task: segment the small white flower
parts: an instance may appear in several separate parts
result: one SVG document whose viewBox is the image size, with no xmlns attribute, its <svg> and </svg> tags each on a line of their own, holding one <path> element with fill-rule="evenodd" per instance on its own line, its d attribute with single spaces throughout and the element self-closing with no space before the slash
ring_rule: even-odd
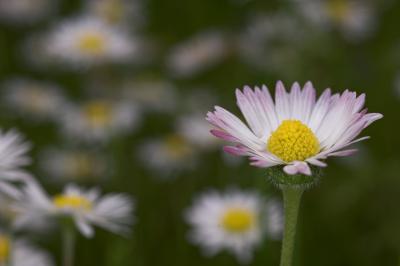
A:
<svg viewBox="0 0 400 266">
<path fill-rule="evenodd" d="M 28 116 L 36 120 L 52 119 L 56 118 L 60 115 L 60 111 L 66 103 L 64 98 L 61 93 L 59 87 L 51 83 L 31 80 L 22 78 L 18 78 L 5 82 L 4 87 L 6 90 L 4 94 L 4 99 L 7 105 L 11 108 L 13 112 L 16 112 L 25 117 Z"/>
<path fill-rule="evenodd" d="M 181 77 L 188 77 L 196 74 L 216 64 L 222 60 L 227 53 L 227 42 L 222 34 L 218 32 L 204 32 L 195 36 L 174 48 L 171 52 L 167 60 L 167 67 L 172 74 Z"/>
<path fill-rule="evenodd" d="M 64 192 L 53 197 L 48 196 L 38 184 L 34 182 L 30 182 L 23 189 L 24 196 L 20 201 L 20 210 L 23 210 L 25 217 L 30 217 L 34 215 L 41 215 L 47 217 L 68 217 L 73 220 L 78 230 L 86 237 L 92 237 L 94 234 L 93 226 L 98 226 L 115 233 L 121 234 L 125 234 L 129 232 L 132 221 L 133 201 L 127 196 L 123 194 L 108 194 L 101 196 L 97 189 L 84 190 L 74 185 L 66 185 Z"/>
<path fill-rule="evenodd" d="M 104 142 L 117 135 L 128 133 L 136 128 L 139 122 L 140 117 L 137 108 L 130 102 L 115 101 L 103 98 L 105 99 L 94 99 L 86 102 L 78 106 L 71 105 L 65 110 L 65 114 L 60 121 L 63 128 L 62 132 L 67 136 L 74 140 L 80 140 L 88 142 Z"/>
<path fill-rule="evenodd" d="M 235 143 L 235 146 L 228 146 L 223 149 L 227 152 L 239 156 L 248 156 L 253 166 L 267 168 L 283 164 L 283 170 L 290 175 L 300 174 L 312 176 L 310 165 L 321 167 L 327 166 L 324 160 L 332 156 L 349 156 L 358 150 L 348 148 L 353 144 L 369 137 L 356 138 L 365 128 L 375 121 L 384 117 L 379 113 L 368 113 L 364 106 L 366 95 L 362 94 L 357 96 L 357 93 L 347 90 L 340 94 L 332 94 L 330 89 L 326 89 L 317 100 L 316 91 L 311 82 L 307 82 L 302 89 L 296 81 L 288 93 L 280 80 L 276 85 L 274 102 L 266 86 L 251 88 L 246 85 L 242 91 L 237 88 L 236 93 L 237 103 L 248 125 L 244 124 L 240 119 L 223 108 L 216 106 L 214 111 L 207 114 L 207 120 L 216 128 L 210 132 L 218 138 Z"/>
<path fill-rule="evenodd" d="M 25 240 L 19 239 L 14 240 L 10 236 L 0 232 L 0 265 L 17 266 L 50 266 L 54 265 L 52 260 L 48 254 L 42 250 L 35 247 Z"/>
<path fill-rule="evenodd" d="M 234 254 L 241 263 L 248 263 L 252 258 L 252 251 L 262 242 L 265 235 L 271 235 L 275 237 L 281 233 L 281 221 L 282 211 L 280 206 L 273 201 L 268 204 L 258 193 L 234 190 L 231 190 L 224 193 L 220 193 L 215 191 L 210 191 L 200 196 L 186 214 L 186 220 L 192 227 L 190 234 L 190 241 L 203 247 L 205 254 L 211 256 L 222 250 L 226 250 Z M 272 208 L 266 206 L 271 206 L 275 206 Z"/>
<path fill-rule="evenodd" d="M 48 42 L 46 51 L 55 59 L 77 66 L 89 66 L 97 64 L 112 63 L 123 63 L 129 61 L 137 50 L 137 43 L 128 35 L 123 31 L 112 26 L 96 18 L 85 17 L 66 21 L 55 27 L 49 35 L 47 42 Z"/>
<path fill-rule="evenodd" d="M 50 13 L 54 9 L 56 1 L 52 0 L 0 0 L 0 20 L 12 24 L 30 24 L 37 21 L 41 19 Z"/>
<path fill-rule="evenodd" d="M 98 152 L 81 149 L 63 149 L 54 148 L 43 151 L 39 161 L 42 171 L 48 174 L 48 177 L 60 182 L 73 181 L 79 182 L 97 181 L 103 178 L 108 174 L 109 166 L 108 160 Z"/>
</svg>

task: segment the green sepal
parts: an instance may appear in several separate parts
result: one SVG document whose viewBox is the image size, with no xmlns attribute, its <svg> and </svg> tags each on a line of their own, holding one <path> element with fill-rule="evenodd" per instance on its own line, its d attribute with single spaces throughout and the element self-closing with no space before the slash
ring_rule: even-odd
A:
<svg viewBox="0 0 400 266">
<path fill-rule="evenodd" d="M 322 168 L 314 166 L 310 166 L 312 174 L 311 176 L 300 174 L 290 175 L 284 172 L 283 167 L 285 166 L 275 166 L 266 169 L 268 179 L 275 185 L 279 188 L 282 189 L 286 187 L 291 187 L 297 189 L 301 189 L 306 190 L 317 185 L 322 176 Z"/>
</svg>

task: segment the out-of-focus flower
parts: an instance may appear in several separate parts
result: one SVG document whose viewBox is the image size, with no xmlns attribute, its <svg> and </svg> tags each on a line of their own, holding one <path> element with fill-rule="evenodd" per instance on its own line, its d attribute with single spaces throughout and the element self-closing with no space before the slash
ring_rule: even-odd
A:
<svg viewBox="0 0 400 266">
<path fill-rule="evenodd" d="M 43 151 L 39 162 L 43 172 L 48 173 L 48 177 L 57 182 L 85 182 L 98 181 L 108 175 L 110 166 L 108 160 L 99 152 L 81 149 L 60 149 L 55 148 L 49 149 Z"/>
<path fill-rule="evenodd" d="M 211 256 L 222 250 L 226 250 L 234 254 L 241 263 L 248 263 L 252 258 L 252 251 L 262 242 L 265 235 L 271 235 L 275 236 L 280 235 L 282 228 L 281 221 L 282 223 L 282 212 L 281 208 L 274 200 L 269 203 L 258 194 L 254 192 L 234 190 L 231 190 L 224 193 L 220 193 L 215 191 L 210 191 L 200 196 L 186 213 L 186 220 L 192 227 L 189 237 L 190 241 L 201 246 L 204 250 L 205 254 Z"/>
<path fill-rule="evenodd" d="M 84 190 L 74 185 L 66 185 L 64 192 L 53 197 L 48 196 L 38 184 L 34 182 L 29 182 L 23 190 L 24 196 L 21 201 L 20 209 L 24 209 L 25 217 L 29 217 L 33 215 L 40 215 L 47 217 L 69 218 L 73 220 L 78 230 L 86 237 L 92 237 L 94 234 L 93 226 L 98 226 L 115 233 L 121 234 L 125 234 L 129 232 L 131 224 L 133 220 L 133 202 L 129 196 L 122 194 L 108 194 L 101 196 L 97 189 Z"/>
<path fill-rule="evenodd" d="M 3 21 L 13 25 L 18 24 L 30 24 L 42 19 L 53 11 L 57 1 L 53 0 L 0 0 L 0 21 Z"/>
<path fill-rule="evenodd" d="M 109 63 L 125 63 L 132 59 L 138 48 L 138 43 L 125 32 L 118 28 L 112 26 L 98 19 L 90 17 L 85 17 L 68 20 L 58 25 L 51 31 L 48 37 L 46 50 L 50 56 L 62 63 L 68 63 L 75 66 L 82 67 L 87 67 L 93 65 Z"/>
<path fill-rule="evenodd" d="M 105 98 L 88 101 L 78 106 L 71 105 L 65 110 L 65 114 L 61 120 L 63 131 L 67 136 L 74 140 L 80 140 L 88 142 L 103 142 L 108 140 L 113 137 L 126 133 L 136 128 L 140 118 L 138 110 L 132 103 L 113 100 Z"/>
<path fill-rule="evenodd" d="M 167 59 L 167 67 L 172 75 L 179 77 L 190 77 L 218 63 L 227 55 L 228 50 L 228 43 L 225 36 L 221 33 L 213 31 L 211 32 L 203 32 L 195 36 L 173 48 Z"/>
<path fill-rule="evenodd" d="M 0 180 L 12 181 L 15 180 L 25 180 L 26 175 L 22 169 L 22 167 L 29 165 L 31 161 L 31 159 L 27 154 L 31 147 L 30 143 L 24 141 L 21 134 L 14 130 L 10 130 L 6 132 L 0 131 Z M 0 189 L 3 189 L 3 185 L 0 181 Z"/>
<path fill-rule="evenodd" d="M 25 240 L 19 239 L 15 239 L 8 235 L 0 232 L 0 265 L 17 266 L 49 266 L 54 265 L 48 253 L 47 253 L 42 250 L 35 247 L 31 244 Z"/>
<path fill-rule="evenodd" d="M 123 86 L 123 94 L 124 98 L 129 99 L 138 104 L 141 110 L 145 111 L 166 112 L 171 112 L 176 108 L 177 104 L 177 96 L 176 89 L 173 84 L 167 81 L 159 80 L 127 80 Z"/>
<path fill-rule="evenodd" d="M 375 29 L 376 17 L 375 10 L 370 1 L 354 0 L 329 0 L 325 1 L 313 0 L 293 0 L 302 14 L 317 26 L 326 28 L 324 29 L 336 28 L 341 31 L 345 37 L 352 41 L 356 41 L 367 36 Z"/>
<path fill-rule="evenodd" d="M 153 171 L 155 171 L 158 177 L 169 177 L 183 171 L 191 169 L 197 163 L 195 149 L 191 143 L 183 136 L 178 134 L 171 134 L 165 136 L 162 138 L 146 140 L 138 149 L 138 157 L 144 162 L 146 167 Z"/>
<path fill-rule="evenodd" d="M 235 146 L 228 146 L 223 149 L 227 152 L 236 155 L 250 157 L 251 165 L 258 167 L 266 168 L 278 165 L 284 165 L 283 170 L 290 175 L 298 174 L 313 175 L 309 165 L 325 167 L 326 163 L 322 161 L 331 156 L 348 156 L 354 153 L 356 149 L 347 149 L 351 144 L 369 138 L 365 137 L 354 139 L 369 125 L 383 116 L 378 113 L 367 113 L 367 109 L 363 109 L 365 101 L 365 94 L 358 95 L 354 92 L 346 91 L 341 94 L 331 94 L 331 89 L 326 89 L 316 102 L 316 92 L 311 82 L 307 82 L 302 90 L 298 82 L 294 83 L 288 94 L 282 82 L 278 82 L 275 91 L 275 103 L 266 86 L 257 87 L 253 90 L 247 86 L 242 91 L 236 90 L 237 103 L 247 122 L 248 126 L 237 117 L 221 107 L 215 107 L 215 111 L 207 113 L 207 119 L 216 129 L 211 132 L 217 137 L 235 143 Z"/>
<path fill-rule="evenodd" d="M 144 18 L 143 13 L 143 9 L 139 0 L 87 0 L 87 11 L 91 14 L 113 25 L 125 25 L 129 23 L 129 26 L 132 27 L 132 24 L 136 25 L 142 23 Z"/>
<path fill-rule="evenodd" d="M 21 116 L 27 117 L 28 116 L 34 120 L 43 120 L 56 118 L 60 115 L 60 111 L 66 103 L 64 98 L 59 88 L 55 85 L 51 83 L 32 80 L 22 78 L 18 78 L 6 82 L 4 86 L 5 90 L 4 97 L 5 103 L 9 106 L 13 113 L 17 113 Z"/>
<path fill-rule="evenodd" d="M 278 71 L 283 68 L 287 71 L 288 67 L 293 65 L 297 66 L 296 63 L 300 61 L 303 49 L 308 41 L 310 34 L 297 18 L 284 13 L 274 13 L 272 14 L 260 14 L 252 16 L 245 28 L 237 37 L 237 51 L 239 56 L 243 61 L 251 66 L 264 71 Z"/>
</svg>

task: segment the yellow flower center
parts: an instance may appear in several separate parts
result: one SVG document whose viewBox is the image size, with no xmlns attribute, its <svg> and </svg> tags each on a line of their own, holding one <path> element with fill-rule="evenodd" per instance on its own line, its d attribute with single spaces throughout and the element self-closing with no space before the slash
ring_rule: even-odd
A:
<svg viewBox="0 0 400 266">
<path fill-rule="evenodd" d="M 222 218 L 221 224 L 224 229 L 232 233 L 242 233 L 247 231 L 252 228 L 255 224 L 256 222 L 256 218 L 254 214 L 250 210 L 242 208 L 234 207 L 235 208 L 228 209 L 225 213 Z"/>
<path fill-rule="evenodd" d="M 169 154 L 172 158 L 178 159 L 191 154 L 192 150 L 191 148 L 185 139 L 181 136 L 177 134 L 173 134 L 168 136 L 167 136 L 165 140 L 165 144 Z"/>
<path fill-rule="evenodd" d="M 0 263 L 3 264 L 7 262 L 10 254 L 10 241 L 8 237 L 1 235 L 0 236 Z"/>
<path fill-rule="evenodd" d="M 85 106 L 84 109 L 85 116 L 93 127 L 103 127 L 109 125 L 112 120 L 112 108 L 111 104 L 108 103 L 103 101 L 93 101 Z"/>
<path fill-rule="evenodd" d="M 95 33 L 86 33 L 86 34 L 80 37 L 78 41 L 78 47 L 82 52 L 93 55 L 98 55 L 104 52 L 105 46 L 105 42 L 104 38 L 101 34 Z"/>
<path fill-rule="evenodd" d="M 332 19 L 337 21 L 339 22 L 343 20 L 348 16 L 350 9 L 349 2 L 348 4 L 347 0 L 329 0 L 331 1 L 327 1 L 327 8 L 328 14 Z"/>
<path fill-rule="evenodd" d="M 269 139 L 267 145 L 267 149 L 272 153 L 281 159 L 286 162 L 299 161 L 303 161 L 308 158 L 318 153 L 320 149 L 319 141 L 310 128 L 309 128 L 301 122 L 297 120 L 284 120 L 281 124 L 272 134 Z"/>
<path fill-rule="evenodd" d="M 94 161 L 90 154 L 82 153 L 77 153 L 72 155 L 68 158 L 67 159 L 67 163 L 69 164 L 70 172 L 73 176 L 86 177 L 92 175 L 94 171 L 93 170 L 96 166 Z"/>
<path fill-rule="evenodd" d="M 120 0 L 113 0 L 109 1 L 105 1 L 105 3 L 99 7 L 99 13 L 107 20 L 112 23 L 116 23 L 116 22 L 120 21 L 123 15 L 124 9 L 123 5 Z"/>
<path fill-rule="evenodd" d="M 88 211 L 92 209 L 92 202 L 90 201 L 86 198 L 81 196 L 75 195 L 66 195 L 60 194 L 62 195 L 58 195 L 53 198 L 53 204 L 58 208 L 68 208 L 85 211 Z"/>
</svg>

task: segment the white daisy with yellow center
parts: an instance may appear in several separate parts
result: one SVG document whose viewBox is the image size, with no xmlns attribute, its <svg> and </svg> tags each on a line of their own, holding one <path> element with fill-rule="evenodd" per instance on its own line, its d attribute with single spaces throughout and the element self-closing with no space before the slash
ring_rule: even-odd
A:
<svg viewBox="0 0 400 266">
<path fill-rule="evenodd" d="M 282 217 L 282 212 L 281 207 L 275 202 L 266 201 L 256 193 L 235 190 L 231 190 L 224 193 L 219 193 L 215 191 L 208 192 L 200 196 L 186 214 L 186 219 L 192 227 L 189 237 L 192 243 L 202 246 L 206 255 L 213 255 L 222 250 L 226 250 L 234 254 L 240 262 L 247 263 L 251 260 L 253 251 L 262 241 L 265 235 L 270 236 L 274 238 L 281 233 L 282 225 L 270 223 L 281 223 L 283 219 L 276 219 L 277 216 Z M 270 203 L 277 207 L 269 209 Z"/>
<path fill-rule="evenodd" d="M 67 185 L 63 192 L 50 198 L 37 183 L 29 182 L 23 190 L 23 196 L 19 207 L 21 214 L 27 217 L 37 216 L 39 215 L 50 218 L 53 217 L 71 218 L 74 222 L 80 232 L 87 237 L 92 237 L 94 233 L 93 225 L 95 225 L 116 233 L 124 234 L 128 232 L 132 219 L 133 203 L 129 196 L 122 194 L 108 194 L 101 197 L 98 189 L 84 190 L 74 185 Z"/>
<path fill-rule="evenodd" d="M 216 128 L 210 132 L 221 139 L 236 143 L 236 146 L 228 146 L 223 149 L 227 152 L 236 155 L 250 157 L 252 165 L 264 168 L 280 165 L 284 165 L 283 170 L 290 175 L 299 174 L 312 175 L 309 165 L 322 167 L 326 166 L 325 159 L 330 156 L 347 156 L 355 152 L 355 149 L 346 149 L 350 145 L 369 137 L 356 138 L 364 128 L 383 116 L 378 113 L 369 113 L 363 108 L 365 100 L 365 94 L 358 95 L 355 93 L 347 90 L 341 94 L 332 94 L 330 89 L 326 89 L 317 101 L 316 92 L 311 82 L 307 82 L 302 90 L 298 83 L 294 83 L 290 92 L 286 92 L 282 82 L 278 82 L 275 91 L 275 103 L 266 86 L 257 87 L 253 90 L 247 86 L 242 91 L 236 90 L 237 102 L 248 125 L 244 124 L 240 119 L 226 110 L 217 106 L 214 112 L 207 113 L 207 120 Z"/>
<path fill-rule="evenodd" d="M 115 28 L 104 22 L 93 17 L 85 17 L 67 21 L 57 26 L 50 34 L 47 41 L 47 50 L 49 54 L 56 59 L 61 60 L 74 65 L 82 66 L 87 66 L 95 64 L 110 63 L 122 63 L 132 58 L 137 46 L 135 42 L 124 32 L 119 29 Z"/>
<path fill-rule="evenodd" d="M 64 133 L 75 140 L 94 141 L 106 141 L 113 136 L 125 133 L 135 129 L 139 121 L 139 113 L 137 108 L 132 103 L 125 101 L 115 101 L 117 100 L 103 99 L 93 99 L 83 103 L 79 106 L 75 106 L 71 105 L 65 112 L 65 115 L 61 121 L 65 129 Z"/>
</svg>

